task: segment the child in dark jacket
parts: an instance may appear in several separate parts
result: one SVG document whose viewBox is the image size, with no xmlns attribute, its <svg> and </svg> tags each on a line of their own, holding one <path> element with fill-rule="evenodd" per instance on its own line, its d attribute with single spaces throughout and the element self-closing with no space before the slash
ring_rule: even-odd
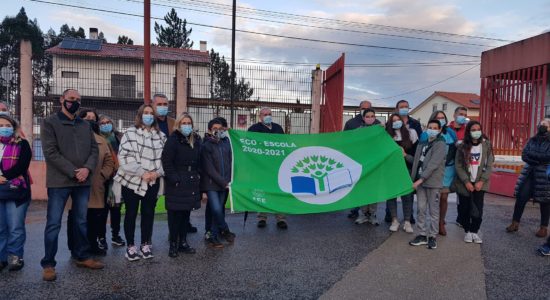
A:
<svg viewBox="0 0 550 300">
<path fill-rule="evenodd" d="M 220 119 L 217 118 L 210 121 L 208 125 L 209 132 L 205 137 L 201 150 L 201 163 L 202 167 L 201 176 L 201 190 L 206 192 L 208 197 L 207 209 L 210 213 L 212 217 L 212 222 L 211 231 L 207 239 L 207 243 L 209 247 L 218 248 L 223 248 L 223 244 L 219 240 L 220 236 L 230 243 L 234 241 L 235 235 L 230 231 L 225 219 L 224 206 L 228 185 L 231 180 L 232 156 L 230 144 L 225 141 L 228 139 L 226 132 Z"/>
</svg>

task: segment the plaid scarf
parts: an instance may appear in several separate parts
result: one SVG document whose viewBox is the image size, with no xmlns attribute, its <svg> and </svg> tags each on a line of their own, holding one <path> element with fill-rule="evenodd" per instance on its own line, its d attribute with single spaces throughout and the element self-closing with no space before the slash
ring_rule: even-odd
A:
<svg viewBox="0 0 550 300">
<path fill-rule="evenodd" d="M 19 159 L 20 153 L 20 146 L 17 140 L 13 139 L 6 143 L 4 141 L 0 141 L 5 144 L 5 148 L 3 154 L 1 164 L 2 162 L 2 170 L 6 171 L 10 169 L 16 165 Z M 23 176 L 18 177 L 13 179 L 8 182 L 12 185 L 21 186 L 27 189 L 27 185 Z"/>
</svg>

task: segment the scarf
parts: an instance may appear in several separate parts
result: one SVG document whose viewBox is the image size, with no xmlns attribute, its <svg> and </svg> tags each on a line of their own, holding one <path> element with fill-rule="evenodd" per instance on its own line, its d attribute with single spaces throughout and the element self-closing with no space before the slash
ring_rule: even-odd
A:
<svg viewBox="0 0 550 300">
<path fill-rule="evenodd" d="M 0 140 L 5 146 L 4 152 L 2 158 L 1 165 L 2 163 L 2 169 L 6 171 L 10 169 L 16 165 L 19 159 L 20 151 L 20 147 L 16 140 L 13 139 L 7 142 L 4 140 Z M 8 182 L 12 185 L 19 186 L 25 187 L 26 189 L 27 185 L 23 176 L 18 177 L 13 179 Z"/>
</svg>

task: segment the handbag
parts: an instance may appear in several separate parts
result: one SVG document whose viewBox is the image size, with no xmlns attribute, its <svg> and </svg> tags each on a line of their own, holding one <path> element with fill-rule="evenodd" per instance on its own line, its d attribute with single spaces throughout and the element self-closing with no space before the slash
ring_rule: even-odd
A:
<svg viewBox="0 0 550 300">
<path fill-rule="evenodd" d="M 3 184 L 0 184 L 0 200 L 8 201 L 16 201 L 25 199 L 28 195 L 29 190 L 22 185 L 20 184 L 13 184 L 12 180 L 7 182 Z"/>
</svg>

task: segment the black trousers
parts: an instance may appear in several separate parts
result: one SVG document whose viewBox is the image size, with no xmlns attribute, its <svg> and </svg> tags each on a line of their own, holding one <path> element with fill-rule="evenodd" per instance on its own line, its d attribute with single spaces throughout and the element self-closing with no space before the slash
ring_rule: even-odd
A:
<svg viewBox="0 0 550 300">
<path fill-rule="evenodd" d="M 135 231 L 138 208 L 141 210 L 141 244 L 152 244 L 152 235 L 154 222 L 155 210 L 159 188 L 158 180 L 153 186 L 149 187 L 145 195 L 141 196 L 133 192 L 134 191 L 123 186 L 121 193 L 126 205 L 126 213 L 124 221 L 124 231 L 128 246 L 135 245 Z"/>
<path fill-rule="evenodd" d="M 520 222 L 522 216 L 526 205 L 528 201 L 532 198 L 534 190 L 534 180 L 533 175 L 529 175 L 520 187 L 518 192 L 516 196 L 516 200 L 514 208 L 513 221 Z M 540 203 L 539 205 L 541 218 L 540 225 L 546 227 L 549 225 L 550 213 L 550 204 L 546 203 Z"/>
<path fill-rule="evenodd" d="M 463 227 L 465 232 L 478 233 L 482 222 L 483 211 L 484 201 L 484 191 L 474 191 L 471 196 L 466 196 L 458 195 L 460 203 L 460 207 L 461 211 L 460 215 L 462 219 L 460 221 Z M 479 212 L 477 216 L 472 216 L 472 206 L 475 206 L 474 210 L 475 208 Z"/>
<path fill-rule="evenodd" d="M 93 249 L 97 248 L 98 244 L 97 239 L 105 236 L 100 235 L 105 231 L 105 224 L 103 221 L 105 213 L 105 209 L 101 208 L 87 208 L 87 237 L 91 248 Z M 73 237 L 73 230 L 75 230 L 75 226 L 73 220 L 73 211 L 69 209 L 67 219 L 67 242 L 69 250 L 72 250 L 74 244 Z"/>
<path fill-rule="evenodd" d="M 170 242 L 186 242 L 187 235 L 190 217 L 190 210 L 179 211 L 173 210 L 169 210 L 167 211 Z"/>
</svg>

